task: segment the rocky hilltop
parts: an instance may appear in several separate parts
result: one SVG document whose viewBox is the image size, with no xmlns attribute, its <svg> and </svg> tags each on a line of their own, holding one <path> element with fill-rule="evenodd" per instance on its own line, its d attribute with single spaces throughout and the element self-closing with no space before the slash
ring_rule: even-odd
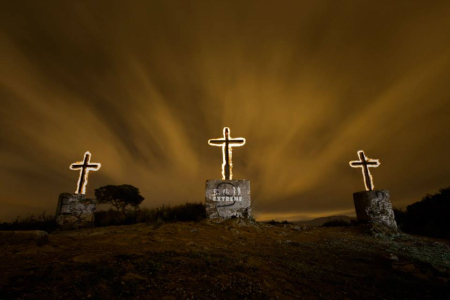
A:
<svg viewBox="0 0 450 300">
<path fill-rule="evenodd" d="M 0 245 L 0 299 L 224 299 L 450 299 L 450 242 L 401 234 L 397 235 L 375 230 L 370 233 L 365 226 L 313 228 L 291 224 L 267 224 L 233 219 L 224 221 L 181 222 L 155 225 L 143 224 L 86 229 L 53 233 L 44 244 L 4 237 Z"/>
</svg>

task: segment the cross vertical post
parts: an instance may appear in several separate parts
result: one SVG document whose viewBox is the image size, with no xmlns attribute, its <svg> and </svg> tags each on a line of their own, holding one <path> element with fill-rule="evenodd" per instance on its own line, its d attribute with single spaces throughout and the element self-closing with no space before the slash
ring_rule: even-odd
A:
<svg viewBox="0 0 450 300">
<path fill-rule="evenodd" d="M 78 179 L 77 188 L 74 194 L 85 194 L 88 180 L 89 171 L 97 171 L 100 169 L 101 165 L 100 163 L 92 163 L 90 162 L 91 156 L 91 152 L 87 151 L 84 156 L 84 157 L 83 161 L 74 163 L 70 165 L 70 169 L 73 170 L 80 170 L 79 181 Z"/>
<path fill-rule="evenodd" d="M 224 152 L 225 156 L 224 160 L 225 164 L 224 170 L 226 179 L 231 179 L 230 177 L 231 167 L 232 169 L 231 163 L 230 156 L 229 135 L 229 130 L 227 127 L 224 132 L 225 140 L 225 148 L 224 146 L 225 151 Z"/>
<path fill-rule="evenodd" d="M 245 138 L 231 138 L 230 134 L 230 130 L 227 126 L 223 130 L 223 138 L 211 139 L 208 142 L 209 145 L 214 146 L 222 147 L 223 156 L 222 173 L 222 180 L 232 180 L 232 147 L 239 147 L 244 145 L 246 141 Z"/>
<path fill-rule="evenodd" d="M 373 180 L 373 178 L 370 172 L 369 168 L 372 167 L 377 167 L 381 164 L 380 163 L 378 159 L 371 159 L 366 157 L 363 150 L 359 150 L 358 155 L 360 159 L 359 161 L 350 161 L 350 166 L 354 168 L 361 168 L 364 179 L 365 185 L 367 191 L 372 191 L 374 187 Z"/>
<path fill-rule="evenodd" d="M 371 175 L 367 164 L 366 158 L 363 152 L 362 151 L 358 153 L 360 158 L 360 160 L 362 163 L 362 170 L 366 185 L 369 190 L 373 190 L 373 184 L 371 179 Z"/>
</svg>

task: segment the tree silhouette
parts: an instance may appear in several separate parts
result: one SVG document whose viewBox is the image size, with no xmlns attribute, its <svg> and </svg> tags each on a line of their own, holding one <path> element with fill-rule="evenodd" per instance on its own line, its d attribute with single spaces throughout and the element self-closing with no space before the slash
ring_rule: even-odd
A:
<svg viewBox="0 0 450 300">
<path fill-rule="evenodd" d="M 139 189 L 131 185 L 123 185 L 109 185 L 99 188 L 95 190 L 95 194 L 98 204 L 110 204 L 116 208 L 118 212 L 119 211 L 125 212 L 127 207 L 130 206 L 137 209 L 144 199 L 140 194 Z"/>
</svg>

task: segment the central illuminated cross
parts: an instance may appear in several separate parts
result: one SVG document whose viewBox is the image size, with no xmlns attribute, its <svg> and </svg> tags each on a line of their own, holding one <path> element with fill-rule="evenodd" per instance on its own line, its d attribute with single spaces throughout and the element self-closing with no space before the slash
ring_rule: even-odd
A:
<svg viewBox="0 0 450 300">
<path fill-rule="evenodd" d="M 88 177 L 89 171 L 96 171 L 100 169 L 101 165 L 100 163 L 92 163 L 90 162 L 91 154 L 88 150 L 84 156 L 84 160 L 80 162 L 77 162 L 71 165 L 70 164 L 70 169 L 73 170 L 80 170 L 79 181 L 78 179 L 77 189 L 75 193 L 78 194 L 85 194 L 88 180 Z"/>
<path fill-rule="evenodd" d="M 374 187 L 373 180 L 372 176 L 370 172 L 369 167 L 377 167 L 381 164 L 380 163 L 378 159 L 371 159 L 366 157 L 363 150 L 361 150 L 357 152 L 360 159 L 359 161 L 350 161 L 350 166 L 354 168 L 362 168 L 362 172 L 364 177 L 366 189 L 368 191 L 372 191 Z"/>
<path fill-rule="evenodd" d="M 246 141 L 245 138 L 230 138 L 230 130 L 227 126 L 223 130 L 223 138 L 211 139 L 208 142 L 209 145 L 214 146 L 218 146 L 222 147 L 223 155 L 222 174 L 223 180 L 232 180 L 232 147 L 239 147 L 244 145 Z"/>
</svg>

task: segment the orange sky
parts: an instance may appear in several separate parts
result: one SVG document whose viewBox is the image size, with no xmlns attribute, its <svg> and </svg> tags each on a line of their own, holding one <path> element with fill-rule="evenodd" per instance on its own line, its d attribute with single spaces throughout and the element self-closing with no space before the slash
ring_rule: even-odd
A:
<svg viewBox="0 0 450 300">
<path fill-rule="evenodd" d="M 389 189 L 394 206 L 401 207 L 419 200 L 426 194 L 450 185 L 449 135 L 450 121 L 450 2 L 408 1 L 166 1 L 12 1 L 2 4 L 0 17 L 0 220 L 9 220 L 19 215 L 43 212 L 54 213 L 59 193 L 75 191 L 78 173 L 68 169 L 71 163 L 81 160 L 86 150 L 92 151 L 92 161 L 102 163 L 101 171 L 90 174 L 87 195 L 92 197 L 94 189 L 107 184 L 131 184 L 140 188 L 147 207 L 204 200 L 204 180 L 221 178 L 221 150 L 207 145 L 207 140 L 221 136 L 223 126 L 230 126 L 232 136 L 246 137 L 248 144 L 233 151 L 234 179 L 250 179 L 254 214 L 258 219 L 304 219 L 335 214 L 353 214 L 352 193 L 364 189 L 361 171 L 349 168 L 348 161 L 357 159 L 357 150 L 364 149 L 368 157 L 380 159 L 381 167 L 372 170 L 375 187 Z"/>
</svg>

